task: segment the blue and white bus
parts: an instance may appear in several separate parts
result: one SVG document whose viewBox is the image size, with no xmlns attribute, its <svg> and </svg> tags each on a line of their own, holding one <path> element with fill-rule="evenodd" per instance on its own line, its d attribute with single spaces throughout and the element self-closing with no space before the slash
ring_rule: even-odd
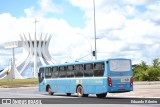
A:
<svg viewBox="0 0 160 107">
<path fill-rule="evenodd" d="M 97 60 L 85 62 L 76 62 L 72 63 L 58 64 L 42 66 L 39 69 L 39 75 L 38 73 L 39 81 L 39 91 L 42 92 L 48 92 L 51 96 L 55 93 L 66 93 L 67 97 L 68 96 L 75 93 L 80 97 L 88 97 L 89 94 L 96 94 L 97 98 L 102 98 L 106 97 L 107 93 L 113 93 L 128 92 L 133 90 L 133 85 L 132 68 L 131 59 L 118 58 L 117 59 Z"/>
</svg>

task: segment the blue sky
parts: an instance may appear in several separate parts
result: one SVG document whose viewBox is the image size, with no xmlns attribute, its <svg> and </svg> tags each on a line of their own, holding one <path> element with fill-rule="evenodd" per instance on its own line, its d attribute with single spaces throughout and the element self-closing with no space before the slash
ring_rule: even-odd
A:
<svg viewBox="0 0 160 107">
<path fill-rule="evenodd" d="M 61 18 L 67 21 L 71 26 L 76 27 L 84 27 L 85 23 L 84 25 L 84 20 L 83 16 L 84 12 L 79 8 L 75 6 L 73 6 L 68 2 L 65 0 L 53 0 L 53 3 L 56 3 L 54 4 L 60 7 L 58 8 L 63 8 L 62 11 L 63 12 L 58 13 L 54 12 L 56 13 L 49 13 L 45 14 L 45 16 L 43 17 L 50 18 L 52 17 L 57 18 Z M 39 4 L 40 0 L 3 0 L 2 2 L 1 0 L 0 7 L 0 13 L 9 13 L 13 16 L 18 18 L 21 17 L 25 17 L 26 15 L 24 11 L 24 9 L 31 7 L 34 7 L 35 11 L 37 11 L 41 8 Z"/>
<path fill-rule="evenodd" d="M 21 17 L 25 15 L 24 10 L 24 9 L 29 7 L 32 6 L 36 6 L 37 8 L 38 4 L 37 6 L 37 1 L 35 0 L 2 0 L 0 4 L 0 13 L 9 13 L 14 16 L 17 17 Z"/>
<path fill-rule="evenodd" d="M 53 58 L 59 62 L 70 62 L 80 58 L 89 54 L 91 55 L 82 60 L 88 60 L 92 59 L 91 54 L 91 50 L 94 50 L 94 40 L 93 17 L 93 0 L 2 0 L 0 4 L 0 28 L 3 28 L 0 32 L 0 68 L 4 68 L 4 65 L 7 65 L 11 57 L 11 54 L 6 54 L 12 51 L 4 48 L 4 43 L 9 41 L 13 41 L 20 40 L 19 35 L 24 33 L 26 36 L 29 33 L 34 36 L 34 21 L 36 17 L 38 21 L 37 26 L 37 39 L 40 33 L 48 33 L 53 35 L 52 39 L 50 44 L 49 51 Z M 102 59 L 120 57 L 128 58 L 132 59 L 133 63 L 139 63 L 142 59 L 150 64 L 153 59 L 159 57 L 160 49 L 159 51 L 160 46 L 159 42 L 160 38 L 160 22 L 159 24 L 160 16 L 160 9 L 159 11 L 160 4 L 160 0 L 118 0 L 95 0 L 96 10 L 96 22 L 97 38 L 101 38 L 97 40 L 97 47 L 98 59 Z M 16 49 L 16 59 L 23 54 L 22 49 L 20 50 Z"/>
<path fill-rule="evenodd" d="M 61 13 L 48 13 L 43 17 L 50 18 L 52 17 L 57 18 L 61 18 L 67 21 L 71 26 L 75 27 L 79 27 L 83 28 L 85 26 L 84 12 L 81 8 L 77 6 L 73 6 L 71 3 L 66 0 L 52 0 L 53 3 L 61 8 L 63 8 Z M 0 4 L 0 13 L 10 13 L 13 17 L 17 17 L 17 18 L 21 17 L 25 17 L 26 15 L 24 11 L 24 9 L 31 7 L 34 7 L 35 11 L 38 11 L 40 8 L 40 0 L 2 0 Z M 144 5 L 136 5 L 136 9 L 140 12 L 142 13 L 146 12 L 146 6 Z M 129 17 L 128 15 L 128 18 L 131 18 L 131 16 Z M 132 5 L 131 3 L 130 5 Z"/>
</svg>

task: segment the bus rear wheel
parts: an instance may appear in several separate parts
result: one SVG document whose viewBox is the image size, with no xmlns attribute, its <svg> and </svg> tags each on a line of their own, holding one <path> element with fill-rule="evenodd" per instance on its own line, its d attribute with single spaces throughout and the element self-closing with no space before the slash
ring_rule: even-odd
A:
<svg viewBox="0 0 160 107">
<path fill-rule="evenodd" d="M 83 97 L 88 97 L 88 94 L 83 94 Z"/>
<path fill-rule="evenodd" d="M 50 86 L 48 86 L 47 89 L 47 91 L 49 95 L 53 95 L 54 93 L 52 91 Z"/>
<path fill-rule="evenodd" d="M 78 86 L 76 90 L 78 97 L 83 97 L 84 95 L 84 91 L 82 86 Z"/>
<path fill-rule="evenodd" d="M 100 94 L 96 94 L 97 98 L 105 98 L 107 94 L 108 93 L 104 93 Z"/>
</svg>

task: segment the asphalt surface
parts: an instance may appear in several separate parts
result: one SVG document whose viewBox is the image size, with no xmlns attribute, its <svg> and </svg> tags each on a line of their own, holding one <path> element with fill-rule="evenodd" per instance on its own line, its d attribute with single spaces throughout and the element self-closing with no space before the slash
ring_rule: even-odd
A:
<svg viewBox="0 0 160 107">
<path fill-rule="evenodd" d="M 121 107 L 133 107 L 133 104 L 136 104 L 136 107 L 145 107 L 143 106 L 159 107 L 159 105 L 153 103 L 160 103 L 160 84 L 148 84 L 144 83 L 146 84 L 135 84 L 134 87 L 134 91 L 126 93 L 108 93 L 106 98 L 102 99 L 96 98 L 96 95 L 90 95 L 89 97 L 85 98 L 78 98 L 76 94 L 69 96 L 64 95 L 66 94 L 56 93 L 56 94 L 52 96 L 48 95 L 48 93 L 44 92 L 38 92 L 38 87 L 28 87 L 10 88 L 0 88 L 0 98 L 10 99 L 11 98 L 16 100 L 20 99 L 21 100 L 30 100 L 30 98 L 35 98 L 35 100 L 43 100 L 39 103 L 46 104 L 86 104 L 90 105 L 101 104 L 97 106 L 103 106 L 103 104 L 105 104 L 104 106 L 106 107 L 106 105 L 114 104 L 112 107 L 120 106 L 118 105 L 121 104 Z M 151 101 L 148 103 L 146 103 L 142 102 L 141 104 L 137 104 L 137 103 L 133 101 Z M 8 107 L 8 105 L 3 105 L 3 107 L 5 106 Z M 87 107 L 89 107 L 88 105 Z M 94 107 L 93 105 L 92 107 Z"/>
</svg>

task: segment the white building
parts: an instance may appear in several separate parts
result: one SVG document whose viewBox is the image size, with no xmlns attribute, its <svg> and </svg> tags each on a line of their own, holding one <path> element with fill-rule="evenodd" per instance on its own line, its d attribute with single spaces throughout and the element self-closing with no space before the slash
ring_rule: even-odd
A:
<svg viewBox="0 0 160 107">
<path fill-rule="evenodd" d="M 10 72 L 10 78 L 36 78 L 38 75 L 38 70 L 39 66 L 43 65 L 54 64 L 55 62 L 50 55 L 48 49 L 49 44 L 52 36 L 51 35 L 47 36 L 47 34 L 43 39 L 42 34 L 38 40 L 36 36 L 34 36 L 34 40 L 32 40 L 30 35 L 26 36 L 24 35 L 20 35 L 21 41 L 17 41 L 5 43 L 5 48 L 11 48 L 13 50 L 13 54 L 12 63 L 9 67 L 3 70 L 0 74 L 0 78 L 4 78 L 6 77 L 6 73 L 7 71 Z M 21 58 L 19 63 L 15 62 L 14 55 L 14 48 L 18 48 L 19 47 L 24 47 L 27 53 L 27 54 L 26 58 L 22 59 Z"/>
</svg>

